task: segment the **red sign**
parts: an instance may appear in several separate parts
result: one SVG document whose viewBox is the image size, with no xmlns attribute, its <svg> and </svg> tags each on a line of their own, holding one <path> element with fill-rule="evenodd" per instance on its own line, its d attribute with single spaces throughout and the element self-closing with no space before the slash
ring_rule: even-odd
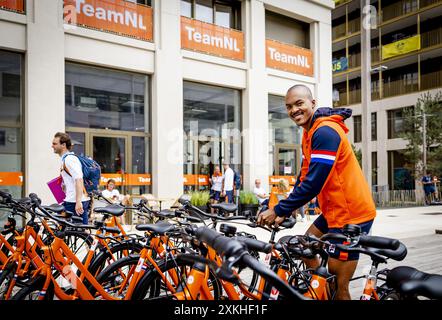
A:
<svg viewBox="0 0 442 320">
<path fill-rule="evenodd" d="M 22 13 L 24 13 L 24 0 L 0 0 L 0 8 L 3 9 L 10 10 Z"/>
<path fill-rule="evenodd" d="M 240 31 L 219 26 L 181 16 L 181 48 L 202 52 L 208 54 L 236 60 L 244 61 L 245 56 L 244 41 L 244 34 Z"/>
<path fill-rule="evenodd" d="M 313 76 L 313 54 L 311 50 L 280 42 L 274 40 L 266 39 L 266 63 L 267 67 L 273 68 L 294 73 L 302 74 L 308 76 Z"/>
<path fill-rule="evenodd" d="M 64 0 L 64 22 L 68 24 L 86 27 L 102 31 L 110 32 L 125 36 L 136 38 L 141 40 L 152 41 L 153 37 L 153 17 L 152 8 L 147 6 L 141 5 L 127 1 L 119 0 Z"/>
<path fill-rule="evenodd" d="M 23 184 L 23 174 L 20 172 L 0 172 L 0 186 L 22 186 Z"/>
</svg>

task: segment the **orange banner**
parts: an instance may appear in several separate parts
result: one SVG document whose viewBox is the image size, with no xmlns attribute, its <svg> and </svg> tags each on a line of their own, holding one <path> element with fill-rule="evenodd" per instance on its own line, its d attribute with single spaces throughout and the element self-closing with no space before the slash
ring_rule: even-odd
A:
<svg viewBox="0 0 442 320">
<path fill-rule="evenodd" d="M 309 76 L 313 76 L 313 54 L 311 50 L 287 44 L 273 40 L 266 39 L 266 63 L 267 67 L 281 70 L 304 75 Z"/>
<path fill-rule="evenodd" d="M 244 61 L 245 56 L 244 41 L 244 34 L 240 31 L 219 26 L 181 16 L 181 48 L 201 52 L 208 54 L 236 60 Z"/>
<path fill-rule="evenodd" d="M 24 0 L 0 0 L 0 8 L 3 9 L 10 10 L 22 13 L 24 13 Z"/>
<path fill-rule="evenodd" d="M 20 172 L 0 172 L 0 186 L 22 186 L 23 184 L 23 174 Z"/>
<path fill-rule="evenodd" d="M 296 182 L 296 177 L 294 176 L 269 176 L 269 183 L 270 185 L 274 185 L 278 184 L 281 179 L 284 179 L 288 181 L 289 183 L 289 185 L 294 185 Z"/>
<path fill-rule="evenodd" d="M 207 175 L 197 175 L 185 174 L 183 177 L 183 181 L 184 185 L 189 186 L 193 185 L 204 186 L 209 185 L 209 176 Z"/>
<path fill-rule="evenodd" d="M 152 41 L 153 37 L 153 17 L 152 8 L 147 6 L 136 4 L 128 1 L 118 0 L 64 0 L 64 23 L 74 25 L 115 33 L 121 35 L 148 41 Z"/>
<path fill-rule="evenodd" d="M 108 180 L 110 179 L 114 179 L 115 181 L 115 185 L 118 186 L 126 185 L 127 186 L 132 186 L 151 185 L 151 175 L 149 174 L 102 174 L 101 176 L 100 183 L 101 187 L 106 185 Z"/>
</svg>

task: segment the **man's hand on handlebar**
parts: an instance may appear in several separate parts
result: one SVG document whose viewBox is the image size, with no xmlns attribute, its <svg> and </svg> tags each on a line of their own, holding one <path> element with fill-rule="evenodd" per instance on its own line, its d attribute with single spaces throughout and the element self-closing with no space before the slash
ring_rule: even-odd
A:
<svg viewBox="0 0 442 320">
<path fill-rule="evenodd" d="M 275 225 L 275 227 L 278 227 L 285 219 L 285 217 L 278 217 L 273 209 L 269 209 L 259 214 L 257 222 L 258 225 L 265 226 L 265 225 L 270 226 Z"/>
</svg>

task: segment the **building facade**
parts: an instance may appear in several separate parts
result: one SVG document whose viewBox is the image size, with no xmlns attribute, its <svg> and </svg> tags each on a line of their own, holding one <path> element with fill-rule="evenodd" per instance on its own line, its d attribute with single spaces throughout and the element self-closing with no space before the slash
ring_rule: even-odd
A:
<svg viewBox="0 0 442 320">
<path fill-rule="evenodd" d="M 377 23 L 376 28 L 371 30 L 371 102 L 369 106 L 371 117 L 371 152 L 372 184 L 375 190 L 404 190 L 416 188 L 413 174 L 406 166 L 406 162 L 401 152 L 407 145 L 407 141 L 399 137 L 403 129 L 403 110 L 416 104 L 419 97 L 426 92 L 434 94 L 442 89 L 442 0 L 380 0 L 371 2 L 371 7 L 364 10 Z M 335 1 L 336 6 L 332 13 L 333 55 L 333 102 L 335 107 L 347 106 L 353 109 L 353 117 L 348 123 L 350 130 L 349 136 L 357 150 L 362 148 L 362 120 L 361 97 L 365 92 L 361 91 L 361 65 L 363 64 L 361 50 L 361 18 L 364 18 L 360 0 Z"/>
<path fill-rule="evenodd" d="M 331 35 L 331 10 L 335 4 L 328 0 L 250 0 L 236 1 L 214 0 L 144 0 L 133 1 L 112 0 L 0 0 L 0 188 L 12 192 L 17 196 L 35 192 L 46 202 L 54 201 L 46 183 L 59 174 L 61 160 L 52 153 L 51 142 L 56 131 L 67 131 L 72 135 L 75 153 L 91 156 L 101 164 L 103 174 L 102 183 L 113 177 L 124 191 L 133 194 L 151 193 L 157 197 L 174 199 L 186 190 L 207 188 L 208 178 L 214 167 L 225 161 L 242 174 L 244 189 L 251 189 L 257 177 L 266 185 L 276 176 L 284 176 L 292 181 L 300 163 L 300 134 L 285 114 L 284 96 L 288 88 L 296 84 L 304 84 L 312 89 L 320 105 L 332 106 Z"/>
</svg>

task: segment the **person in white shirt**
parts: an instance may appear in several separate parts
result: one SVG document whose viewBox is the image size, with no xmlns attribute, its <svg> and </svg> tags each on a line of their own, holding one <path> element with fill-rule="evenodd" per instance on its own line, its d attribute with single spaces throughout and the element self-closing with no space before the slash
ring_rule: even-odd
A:
<svg viewBox="0 0 442 320">
<path fill-rule="evenodd" d="M 214 172 L 211 178 L 209 179 L 212 186 L 211 189 L 211 198 L 210 200 L 211 204 L 219 203 L 222 190 L 224 177 L 221 172 L 219 166 L 215 166 L 214 168 Z M 212 212 L 213 214 L 213 209 Z"/>
<path fill-rule="evenodd" d="M 269 199 L 269 193 L 268 195 L 266 191 L 261 185 L 261 181 L 260 179 L 256 179 L 255 182 L 255 186 L 253 192 L 257 197 L 260 205 L 267 199 Z"/>
<path fill-rule="evenodd" d="M 115 187 L 116 183 L 114 179 L 109 179 L 106 184 L 106 189 L 102 191 L 102 195 L 110 201 L 114 203 L 122 204 L 124 206 L 129 204 L 129 200 L 130 196 L 126 195 L 126 196 L 121 195 L 119 191 Z M 121 217 L 120 215 L 120 221 L 122 224 L 126 224 L 125 219 L 125 215 L 124 213 Z"/>
<path fill-rule="evenodd" d="M 230 167 L 228 163 L 224 163 L 223 166 L 224 170 L 224 176 L 223 187 L 222 196 L 226 196 L 227 198 L 227 202 L 229 203 L 233 203 L 234 190 L 234 172 Z"/>
<path fill-rule="evenodd" d="M 90 199 L 88 196 L 84 187 L 83 180 L 82 166 L 79 160 L 71 150 L 72 144 L 70 137 L 67 133 L 57 132 L 52 142 L 52 147 L 55 153 L 61 157 L 61 174 L 63 181 L 63 188 L 66 194 L 63 205 L 67 211 L 74 213 L 82 217 L 84 225 L 88 223 L 88 215 L 90 203 Z"/>
</svg>

